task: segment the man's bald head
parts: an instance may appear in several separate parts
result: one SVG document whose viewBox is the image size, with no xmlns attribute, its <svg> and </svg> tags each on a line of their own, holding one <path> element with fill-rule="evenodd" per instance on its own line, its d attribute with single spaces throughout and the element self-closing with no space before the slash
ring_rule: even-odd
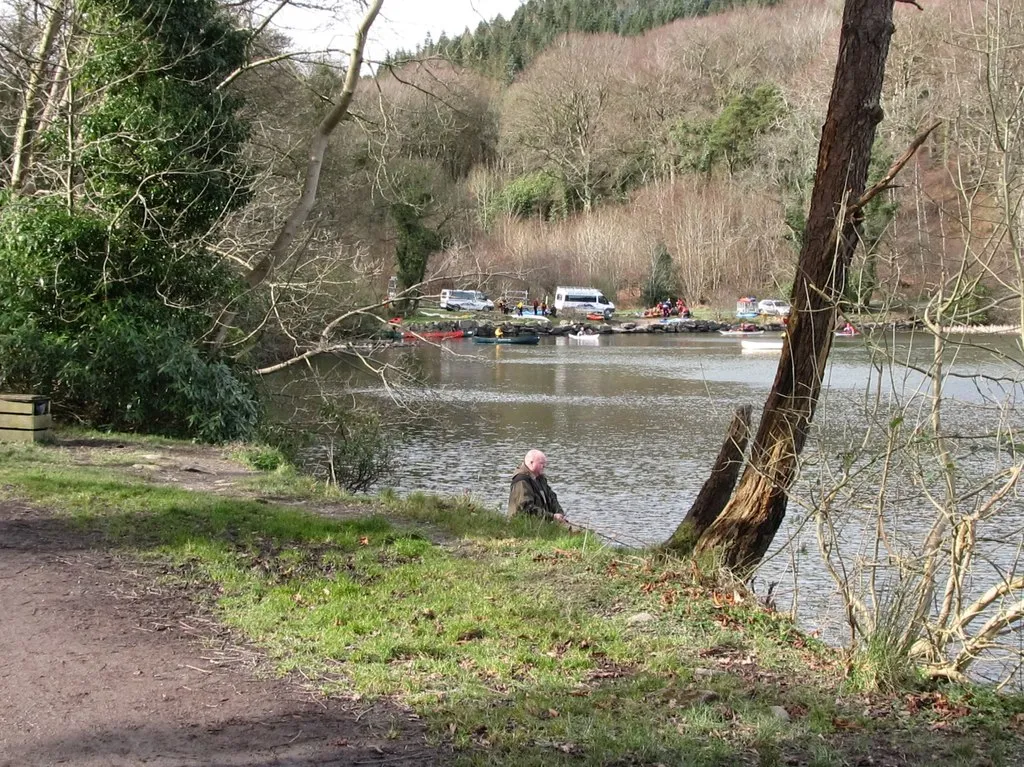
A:
<svg viewBox="0 0 1024 767">
<path fill-rule="evenodd" d="M 541 451 L 537 449 L 532 449 L 527 452 L 524 461 L 525 465 L 535 477 L 544 474 L 547 462 L 546 455 Z"/>
</svg>

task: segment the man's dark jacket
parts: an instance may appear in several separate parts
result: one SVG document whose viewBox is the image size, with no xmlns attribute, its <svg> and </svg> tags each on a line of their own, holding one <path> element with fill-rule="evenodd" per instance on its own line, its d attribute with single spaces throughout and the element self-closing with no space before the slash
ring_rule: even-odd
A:
<svg viewBox="0 0 1024 767">
<path fill-rule="evenodd" d="M 545 476 L 534 477 L 531 471 L 523 463 L 512 477 L 508 507 L 508 513 L 510 517 L 519 514 L 528 514 L 550 519 L 556 514 L 564 514 L 556 495 L 548 483 Z"/>
</svg>

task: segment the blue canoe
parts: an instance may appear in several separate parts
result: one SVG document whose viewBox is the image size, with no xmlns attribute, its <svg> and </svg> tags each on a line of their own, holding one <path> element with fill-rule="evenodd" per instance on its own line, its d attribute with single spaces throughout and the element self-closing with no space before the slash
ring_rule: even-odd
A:
<svg viewBox="0 0 1024 767">
<path fill-rule="evenodd" d="M 539 343 L 540 337 L 536 335 L 522 335 L 524 336 L 500 337 L 489 337 L 473 336 L 474 343 L 483 344 L 522 345 L 535 345 Z"/>
</svg>

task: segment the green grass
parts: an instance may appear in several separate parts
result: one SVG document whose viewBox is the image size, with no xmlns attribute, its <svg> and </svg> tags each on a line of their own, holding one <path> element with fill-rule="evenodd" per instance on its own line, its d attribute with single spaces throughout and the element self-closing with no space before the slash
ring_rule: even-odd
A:
<svg viewBox="0 0 1024 767">
<path fill-rule="evenodd" d="M 221 620 L 260 645 L 282 673 L 299 669 L 327 691 L 397 698 L 423 717 L 434 740 L 452 742 L 457 763 L 486 765 L 675 764 L 843 764 L 845 758 L 833 722 L 857 717 L 838 702 L 838 655 L 796 631 L 789 622 L 729 593 L 713 594 L 714 584 L 688 563 L 600 546 L 594 539 L 532 520 L 510 520 L 466 501 L 418 495 L 403 500 L 389 493 L 365 505 L 366 517 L 339 521 L 255 501 L 236 500 L 131 481 L 107 469 L 74 467 L 62 450 L 32 447 L 0 448 L 0 488 L 66 515 L 88 535 L 140 559 L 170 563 L 180 582 L 208 596 Z M 325 498 L 285 470 L 266 475 L 287 495 Z M 793 718 L 783 722 L 773 710 L 784 705 Z M 933 746 L 925 733 L 920 748 Z"/>
<path fill-rule="evenodd" d="M 233 452 L 233 457 L 253 469 L 262 472 L 276 472 L 290 466 L 290 462 L 282 450 L 276 447 L 265 445 L 243 445 Z"/>
</svg>

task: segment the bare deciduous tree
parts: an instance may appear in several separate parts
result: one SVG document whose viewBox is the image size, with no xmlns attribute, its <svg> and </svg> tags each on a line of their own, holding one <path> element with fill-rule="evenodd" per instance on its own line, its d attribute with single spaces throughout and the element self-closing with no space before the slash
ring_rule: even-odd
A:
<svg viewBox="0 0 1024 767">
<path fill-rule="evenodd" d="M 321 171 L 330 136 L 338 125 L 345 117 L 359 81 L 367 35 L 383 4 L 383 0 L 371 0 L 357 30 L 344 81 L 331 109 L 318 125 L 310 141 L 304 184 L 298 200 L 268 251 L 261 255 L 244 276 L 245 283 L 251 289 L 260 286 L 291 253 L 292 246 L 316 201 Z M 213 344 L 214 349 L 220 348 L 225 341 L 236 312 L 229 308 L 218 319 L 219 326 Z"/>
</svg>

